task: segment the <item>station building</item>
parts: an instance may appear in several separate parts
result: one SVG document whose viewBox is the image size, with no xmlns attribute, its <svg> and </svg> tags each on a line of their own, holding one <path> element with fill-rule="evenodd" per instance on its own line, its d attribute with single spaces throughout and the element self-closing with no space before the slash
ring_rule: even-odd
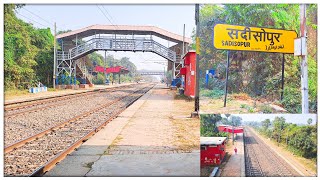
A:
<svg viewBox="0 0 320 180">
<path fill-rule="evenodd" d="M 216 165 L 220 165 L 222 162 L 224 158 L 226 153 L 225 148 L 227 138 L 225 137 L 200 137 L 200 141 L 201 151 L 200 156 L 201 162 L 201 166 Z"/>
</svg>

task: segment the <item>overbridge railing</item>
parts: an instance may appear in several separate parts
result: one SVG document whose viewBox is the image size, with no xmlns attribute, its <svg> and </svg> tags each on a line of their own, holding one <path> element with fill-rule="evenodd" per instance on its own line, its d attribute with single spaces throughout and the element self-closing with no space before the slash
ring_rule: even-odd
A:
<svg viewBox="0 0 320 180">
<path fill-rule="evenodd" d="M 163 75 L 166 73 L 162 72 L 139 72 L 140 75 Z"/>
<path fill-rule="evenodd" d="M 151 39 L 145 38 L 123 38 L 112 36 L 104 36 L 106 37 L 94 38 L 93 38 L 89 40 L 84 43 L 77 46 L 69 50 L 68 57 L 70 59 L 76 59 L 81 56 L 92 51 L 93 50 L 100 50 L 121 51 L 132 51 L 153 52 L 171 61 L 175 62 L 176 60 L 176 53 L 168 48 L 155 41 Z"/>
</svg>

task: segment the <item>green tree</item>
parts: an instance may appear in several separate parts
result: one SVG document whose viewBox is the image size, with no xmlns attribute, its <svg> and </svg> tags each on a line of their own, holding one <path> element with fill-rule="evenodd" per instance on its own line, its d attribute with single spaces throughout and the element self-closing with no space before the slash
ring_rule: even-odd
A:
<svg viewBox="0 0 320 180">
<path fill-rule="evenodd" d="M 217 123 L 221 121 L 222 119 L 221 115 L 219 114 L 205 114 L 200 116 L 200 125 L 201 123 L 200 132 L 200 136 L 205 137 L 213 137 L 222 136 L 227 137 L 227 133 L 219 132 L 217 127 Z"/>
<path fill-rule="evenodd" d="M 266 119 L 260 123 L 262 123 L 262 126 L 265 132 L 267 129 L 268 129 L 271 124 L 270 119 Z"/>
<path fill-rule="evenodd" d="M 275 119 L 273 121 L 273 137 L 277 140 L 278 144 L 279 147 L 279 143 L 281 142 L 281 136 L 285 127 L 286 123 L 285 122 L 285 118 L 283 117 L 275 117 Z"/>
</svg>

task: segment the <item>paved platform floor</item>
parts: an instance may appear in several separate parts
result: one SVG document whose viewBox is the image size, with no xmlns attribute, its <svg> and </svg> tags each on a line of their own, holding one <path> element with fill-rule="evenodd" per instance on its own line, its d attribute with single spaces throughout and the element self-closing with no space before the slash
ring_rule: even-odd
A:
<svg viewBox="0 0 320 180">
<path fill-rule="evenodd" d="M 47 176 L 146 176 L 200 176 L 200 152 L 197 148 L 189 151 L 179 149 L 173 142 L 172 138 L 175 136 L 175 130 L 171 120 L 174 115 L 174 100 L 172 94 L 169 89 L 162 84 L 158 84 L 151 90 L 134 103 L 106 126 L 87 141 L 75 151 L 68 156 L 51 170 L 44 175 Z"/>
<path fill-rule="evenodd" d="M 245 177 L 245 164 L 244 149 L 243 138 L 243 134 L 238 134 L 236 141 L 235 140 L 234 145 L 232 145 L 232 152 L 228 152 L 232 155 L 231 156 L 226 164 L 222 170 L 220 177 Z M 234 149 L 235 146 L 237 149 L 237 154 L 235 154 Z M 231 143 L 232 144 L 232 140 Z"/>
</svg>

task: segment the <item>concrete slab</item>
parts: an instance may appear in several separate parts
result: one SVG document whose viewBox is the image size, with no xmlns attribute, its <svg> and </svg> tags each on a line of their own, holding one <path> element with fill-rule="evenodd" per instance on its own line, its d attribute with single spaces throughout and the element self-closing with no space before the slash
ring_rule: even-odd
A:
<svg viewBox="0 0 320 180">
<path fill-rule="evenodd" d="M 55 168 L 51 170 L 44 175 L 47 177 L 62 177 L 60 176 L 67 177 L 83 177 L 90 171 L 92 163 L 96 161 L 101 157 L 98 155 L 94 155 L 96 156 L 69 156 L 57 165 L 64 168 Z"/>
<path fill-rule="evenodd" d="M 108 155 L 102 156 L 99 160 L 94 163 L 90 172 L 85 176 L 195 176 L 200 177 L 200 167 L 199 160 L 200 156 L 199 152 L 194 152 L 192 153 L 166 154 L 150 154 L 128 155 Z"/>
<path fill-rule="evenodd" d="M 234 147 L 238 148 L 237 149 L 237 153 L 233 152 L 228 152 L 232 155 L 231 156 L 223 169 L 220 176 L 223 177 L 245 177 L 245 162 L 244 151 L 243 134 L 238 134 L 237 138 L 232 148 L 233 151 Z"/>
</svg>

